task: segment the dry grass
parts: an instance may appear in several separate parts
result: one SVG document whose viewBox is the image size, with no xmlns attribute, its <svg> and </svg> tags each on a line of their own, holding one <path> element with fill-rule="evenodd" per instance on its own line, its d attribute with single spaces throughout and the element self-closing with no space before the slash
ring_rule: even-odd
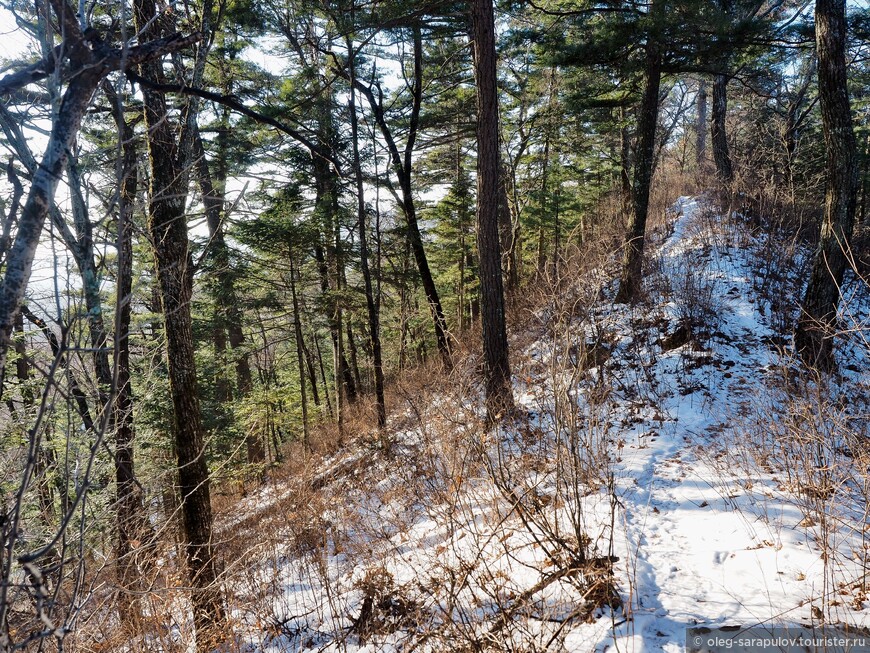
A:
<svg viewBox="0 0 870 653">
<path fill-rule="evenodd" d="M 596 212 L 600 220 L 570 237 L 557 270 L 528 281 L 508 299 L 513 376 L 538 400 L 537 409 L 494 432 L 483 426 L 478 329 L 454 335 L 454 367 L 448 370 L 437 357 L 392 375 L 387 384 L 388 429 L 378 432 L 367 396 L 347 408 L 343 434 L 328 420 L 312 425 L 309 451 L 296 442 L 285 445 L 281 461 L 270 468 L 265 479 L 232 480 L 215 487 L 216 540 L 230 615 L 227 650 L 242 650 L 244 638 L 260 644 L 282 637 L 293 645 L 404 640 L 407 650 L 550 651 L 571 623 L 621 608 L 612 554 L 613 524 L 603 528 L 588 512 L 594 497 L 613 498 L 611 462 L 614 440 L 607 417 L 612 381 L 600 372 L 611 348 L 609 327 L 597 312 L 619 265 L 624 225 L 618 196 L 609 195 Z M 143 600 L 145 615 L 130 634 L 115 629 L 110 589 L 98 585 L 111 575 L 103 568 L 95 578 L 93 618 L 82 622 L 74 646 L 81 651 L 119 650 L 129 640 L 173 652 L 190 639 L 183 575 L 177 568 L 181 553 L 166 535 L 153 553 L 159 569 Z M 777 464 L 790 464 L 807 511 L 819 515 L 827 491 L 807 492 L 833 481 L 818 478 L 811 452 L 821 441 L 777 433 Z M 693 276 L 689 264 L 669 289 L 683 301 L 687 319 L 712 332 L 718 289 Z M 657 175 L 651 201 L 649 232 L 652 241 L 667 235 L 666 211 L 677 195 L 695 192 L 698 182 L 664 165 Z M 785 326 L 791 306 L 772 306 L 787 281 L 774 276 L 774 259 L 795 255 L 795 240 L 781 239 L 767 261 L 760 289 Z M 299 616 L 287 597 L 288 583 L 309 583 L 312 613 Z M 495 561 L 526 556 L 536 550 L 534 583 Z M 557 604 L 542 614 L 539 598 L 553 586 L 576 599 L 572 608 Z M 426 549 L 410 551 L 408 543 L 420 540 L 420 524 L 433 524 Z M 791 428 L 803 423 L 796 406 Z M 720 236 L 739 240 L 740 229 Z M 853 487 L 865 478 L 837 482 Z M 585 411 L 580 410 L 579 392 L 586 397 Z"/>
</svg>

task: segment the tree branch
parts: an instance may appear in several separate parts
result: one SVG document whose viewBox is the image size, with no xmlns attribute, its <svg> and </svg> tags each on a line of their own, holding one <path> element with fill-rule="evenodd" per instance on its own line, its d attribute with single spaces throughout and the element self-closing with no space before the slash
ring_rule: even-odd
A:
<svg viewBox="0 0 870 653">
<path fill-rule="evenodd" d="M 163 92 L 172 92 L 195 96 L 221 104 L 230 108 L 257 121 L 271 126 L 288 135 L 306 148 L 313 155 L 318 156 L 332 165 L 336 173 L 341 177 L 341 166 L 339 161 L 329 153 L 316 145 L 298 131 L 275 119 L 258 112 L 246 106 L 232 96 L 224 95 L 181 84 L 160 84 L 145 78 L 127 69 L 125 73 L 128 79 L 153 90 Z"/>
</svg>

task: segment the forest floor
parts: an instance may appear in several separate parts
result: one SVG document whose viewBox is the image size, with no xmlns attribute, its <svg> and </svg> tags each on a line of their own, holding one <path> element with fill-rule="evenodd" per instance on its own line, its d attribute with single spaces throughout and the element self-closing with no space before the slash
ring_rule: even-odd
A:
<svg viewBox="0 0 870 653">
<path fill-rule="evenodd" d="M 238 646 L 245 651 L 683 651 L 688 626 L 870 625 L 867 592 L 870 433 L 870 298 L 865 281 L 847 280 L 842 335 L 836 340 L 840 372 L 824 379 L 811 376 L 789 355 L 789 333 L 809 254 L 784 230 L 771 234 L 738 215 L 723 219 L 703 198 L 682 197 L 671 207 L 667 224 L 651 237 L 645 300 L 633 306 L 613 304 L 614 277 L 599 269 L 566 276 L 550 300 L 513 324 L 511 346 L 518 414 L 488 432 L 481 423 L 479 388 L 472 357 L 430 388 L 417 377 L 394 387 L 389 432 L 359 436 L 308 474 L 277 478 L 247 497 L 219 527 L 219 536 L 239 551 L 231 585 Z"/>
</svg>

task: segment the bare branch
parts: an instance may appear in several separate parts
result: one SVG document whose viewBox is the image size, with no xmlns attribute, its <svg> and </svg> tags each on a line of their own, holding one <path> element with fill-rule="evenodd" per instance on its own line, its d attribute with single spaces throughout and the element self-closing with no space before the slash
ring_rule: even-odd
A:
<svg viewBox="0 0 870 653">
<path fill-rule="evenodd" d="M 230 108 L 257 121 L 271 126 L 288 135 L 306 148 L 312 155 L 317 156 L 331 164 L 337 174 L 341 177 L 341 166 L 339 161 L 329 153 L 316 145 L 298 131 L 275 119 L 258 112 L 246 106 L 232 96 L 224 95 L 185 85 L 177 84 L 161 84 L 145 78 L 127 69 L 126 74 L 128 79 L 155 91 L 166 92 L 172 92 L 195 96 L 221 104 Z"/>
</svg>

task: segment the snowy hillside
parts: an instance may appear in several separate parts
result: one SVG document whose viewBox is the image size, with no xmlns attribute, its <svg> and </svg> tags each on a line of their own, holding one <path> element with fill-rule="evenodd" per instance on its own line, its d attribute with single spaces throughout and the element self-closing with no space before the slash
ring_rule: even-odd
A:
<svg viewBox="0 0 870 653">
<path fill-rule="evenodd" d="M 827 624 L 870 625 L 865 603 L 870 488 L 866 439 L 870 396 L 867 285 L 850 279 L 843 335 L 837 343 L 841 374 L 831 379 L 812 379 L 790 357 L 788 336 L 806 253 L 785 234 L 772 236 L 741 217 L 721 218 L 700 199 L 683 197 L 672 207 L 667 232 L 652 242 L 646 300 L 633 307 L 613 304 L 614 283 L 600 272 L 565 281 L 545 308 L 537 310 L 512 335 L 515 394 L 522 411 L 496 431 L 485 433 L 478 414 L 473 360 L 431 392 L 397 390 L 389 438 L 365 437 L 305 478 L 277 479 L 238 509 L 243 518 L 219 525 L 218 536 L 245 551 L 245 558 L 226 563 L 247 565 L 247 583 L 235 588 L 233 619 L 244 651 L 682 651 L 687 626 Z"/>
</svg>

